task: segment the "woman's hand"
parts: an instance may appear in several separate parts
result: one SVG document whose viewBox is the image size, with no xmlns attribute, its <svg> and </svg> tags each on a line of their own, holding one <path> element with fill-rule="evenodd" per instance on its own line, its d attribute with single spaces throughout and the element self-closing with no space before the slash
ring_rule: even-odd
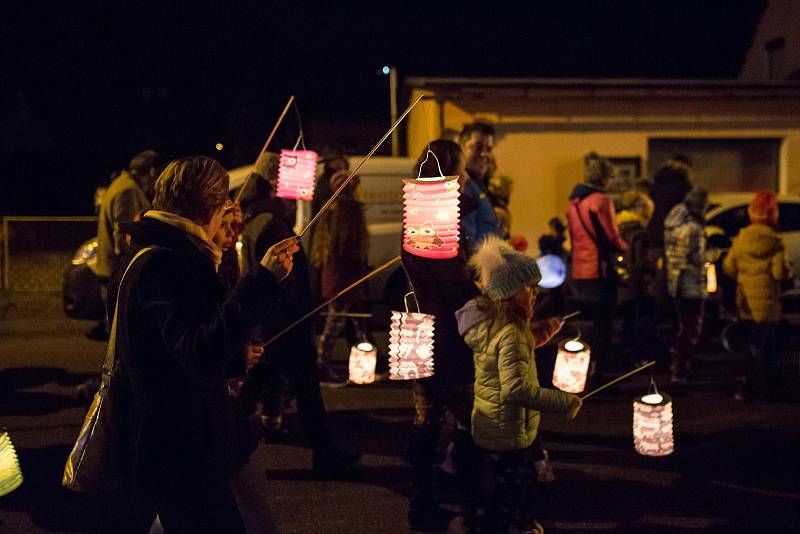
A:
<svg viewBox="0 0 800 534">
<path fill-rule="evenodd" d="M 250 371 L 261 358 L 264 352 L 264 347 L 262 344 L 247 342 L 245 343 L 246 365 L 246 370 Z"/>
<path fill-rule="evenodd" d="M 293 266 L 293 255 L 300 250 L 297 237 L 290 237 L 273 245 L 269 248 L 260 262 L 277 280 L 281 281 L 287 277 L 291 271 Z"/>
<path fill-rule="evenodd" d="M 568 419 L 573 419 L 576 417 L 582 406 L 582 402 L 581 398 L 573 394 L 571 400 L 573 405 L 567 414 Z"/>
</svg>

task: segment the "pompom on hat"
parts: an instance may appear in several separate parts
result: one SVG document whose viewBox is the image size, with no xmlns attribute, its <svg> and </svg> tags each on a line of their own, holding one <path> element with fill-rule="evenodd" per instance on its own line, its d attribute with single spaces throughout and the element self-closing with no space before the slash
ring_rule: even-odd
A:
<svg viewBox="0 0 800 534">
<path fill-rule="evenodd" d="M 756 224 L 765 224 L 773 227 L 777 226 L 779 215 L 779 211 L 776 194 L 771 191 L 758 191 L 748 208 L 748 215 L 751 223 Z"/>
<path fill-rule="evenodd" d="M 496 236 L 489 236 L 480 245 L 477 251 L 470 259 L 470 264 L 476 271 L 486 294 L 491 300 L 496 301 L 508 299 L 527 285 L 538 284 L 542 277 L 538 265 L 534 259 L 513 249 L 508 243 Z"/>
</svg>

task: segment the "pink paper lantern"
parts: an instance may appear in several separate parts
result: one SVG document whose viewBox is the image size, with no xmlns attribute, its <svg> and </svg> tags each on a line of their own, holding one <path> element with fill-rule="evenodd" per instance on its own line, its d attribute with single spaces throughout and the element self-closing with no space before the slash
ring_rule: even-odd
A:
<svg viewBox="0 0 800 534">
<path fill-rule="evenodd" d="M 310 201 L 313 197 L 317 160 L 318 156 L 316 152 L 308 150 L 281 150 L 279 162 L 277 196 L 286 199 L 298 199 Z"/>
<path fill-rule="evenodd" d="M 557 388 L 563 391 L 571 393 L 579 393 L 584 391 L 586 383 L 591 354 L 590 345 L 576 339 L 560 343 L 554 368 L 552 383 Z"/>
<path fill-rule="evenodd" d="M 406 380 L 430 377 L 434 374 L 433 345 L 434 339 L 434 316 L 422 313 L 392 311 L 389 340 L 389 378 L 393 380 Z"/>
<path fill-rule="evenodd" d="M 404 180 L 404 234 L 403 247 L 407 252 L 423 257 L 437 259 L 446 259 L 454 257 L 458 254 L 460 221 L 458 177 L 438 177 L 413 180 Z"/>
<path fill-rule="evenodd" d="M 656 392 L 635 399 L 633 403 L 633 430 L 634 446 L 637 453 L 647 456 L 664 456 L 674 453 L 673 422 L 673 412 L 671 399 L 668 395 Z"/>
<path fill-rule="evenodd" d="M 356 384 L 369 384 L 374 382 L 377 356 L 377 351 L 372 343 L 366 342 L 362 342 L 352 347 L 351 349 L 348 366 L 349 370 L 349 382 Z"/>
</svg>

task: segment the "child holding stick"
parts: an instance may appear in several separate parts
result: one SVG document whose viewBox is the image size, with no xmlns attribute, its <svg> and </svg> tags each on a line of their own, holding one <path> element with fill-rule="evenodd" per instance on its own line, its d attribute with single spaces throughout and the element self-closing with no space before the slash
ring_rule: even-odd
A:
<svg viewBox="0 0 800 534">
<path fill-rule="evenodd" d="M 466 515 L 473 532 L 506 532 L 512 525 L 522 532 L 536 532 L 542 529 L 536 521 L 533 487 L 536 480 L 531 446 L 536 438 L 542 411 L 566 413 L 573 419 L 582 405 L 578 396 L 539 386 L 533 351 L 535 344 L 530 328 L 537 288 L 541 275 L 534 259 L 516 251 L 501 239 L 490 237 L 485 240 L 470 261 L 477 272 L 483 287 L 483 294 L 471 300 L 457 312 L 459 330 L 474 353 L 475 375 L 475 398 L 471 421 L 473 438 L 482 456 L 482 472 L 474 509 Z"/>
</svg>

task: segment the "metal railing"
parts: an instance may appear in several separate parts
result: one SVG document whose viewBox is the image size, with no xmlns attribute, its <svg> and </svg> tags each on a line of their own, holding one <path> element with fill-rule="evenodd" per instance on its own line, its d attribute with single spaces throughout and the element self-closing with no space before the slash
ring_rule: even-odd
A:
<svg viewBox="0 0 800 534">
<path fill-rule="evenodd" d="M 97 227 L 97 217 L 81 216 L 7 216 L 2 218 L 2 285 L 5 290 L 61 290 L 64 270 L 69 266 L 74 253 L 80 244 L 96 235 Z"/>
</svg>

